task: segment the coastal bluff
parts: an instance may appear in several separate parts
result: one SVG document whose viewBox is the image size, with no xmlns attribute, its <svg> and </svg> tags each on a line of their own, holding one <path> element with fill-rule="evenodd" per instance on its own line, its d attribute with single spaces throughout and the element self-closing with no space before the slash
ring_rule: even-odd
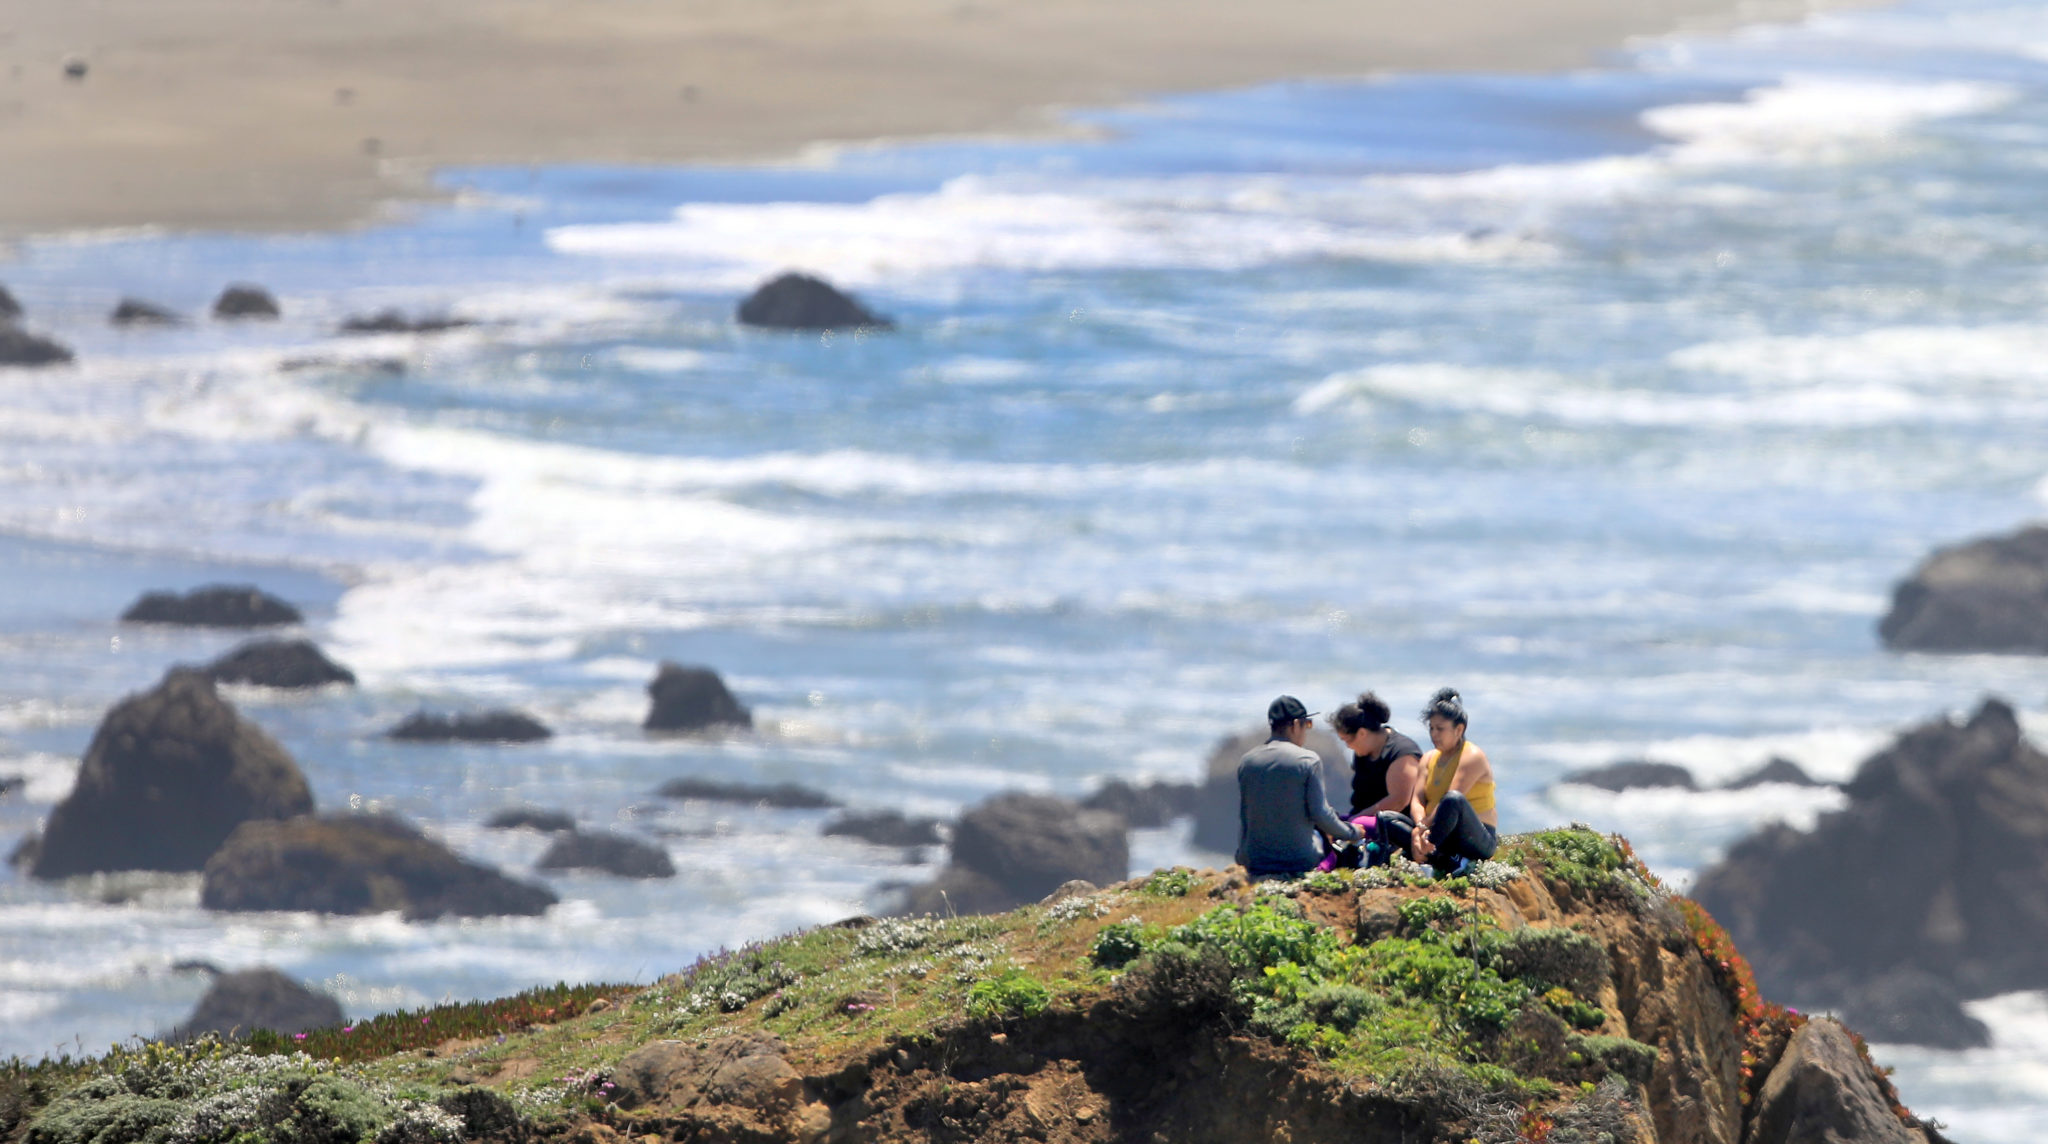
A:
<svg viewBox="0 0 2048 1144">
<path fill-rule="evenodd" d="M 819 1144 L 916 1140 L 1346 1144 L 1545 1140 L 1561 1144 L 1790 1144 L 1808 1141 L 1941 1142 L 1939 1127 L 1914 1118 L 1847 1028 L 1765 1002 L 1741 955 L 1704 909 L 1666 892 L 1618 839 L 1573 827 L 1512 837 L 1470 876 L 1436 882 L 1405 866 L 1252 884 L 1238 871 L 1171 869 L 999 914 L 846 920 L 705 958 L 650 985 L 564 985 L 494 1001 L 443 1005 L 295 1035 L 259 1032 L 236 1044 L 147 1045 L 0 1074 L 0 1140 L 7 1144 L 118 1144 L 171 1138 L 201 1118 L 224 1139 L 285 1144 L 321 1117 L 347 1119 L 322 1139 L 607 1144 L 655 1140 Z"/>
</svg>

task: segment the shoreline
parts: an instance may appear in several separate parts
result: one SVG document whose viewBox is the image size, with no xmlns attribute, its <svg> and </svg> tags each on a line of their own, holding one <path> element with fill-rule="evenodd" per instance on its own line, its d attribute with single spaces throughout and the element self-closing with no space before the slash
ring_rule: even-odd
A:
<svg viewBox="0 0 2048 1144">
<path fill-rule="evenodd" d="M 435 173 L 463 166 L 582 163 L 627 165 L 790 161 L 818 148 L 895 141 L 1040 135 L 1063 130 L 1061 110 L 1298 79 L 1355 79 L 1395 72 L 1544 72 L 1583 66 L 1639 37 L 1795 18 L 1832 5 L 1826 0 L 1566 0 L 1534 10 L 1510 0 L 1474 0 L 1429 13 L 1384 0 L 1272 0 L 1251 14 L 1239 0 L 1144 0 L 1111 8 L 1081 0 L 791 0 L 779 5 L 713 0 L 681 10 L 634 0 L 268 0 L 105 0 L 95 5 L 37 5 L 0 30 L 0 196 L 0 240 L 128 229 L 278 233 L 372 225 L 402 203 L 450 198 Z"/>
</svg>

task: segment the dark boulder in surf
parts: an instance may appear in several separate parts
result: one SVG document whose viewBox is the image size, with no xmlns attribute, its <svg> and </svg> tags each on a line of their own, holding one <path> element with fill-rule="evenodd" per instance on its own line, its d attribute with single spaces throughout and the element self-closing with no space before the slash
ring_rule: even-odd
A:
<svg viewBox="0 0 2048 1144">
<path fill-rule="evenodd" d="M 1068 881 L 1081 880 L 1104 886 L 1129 877 L 1128 825 L 1119 814 L 1086 809 L 1070 799 L 1014 792 L 998 795 L 964 812 L 954 826 L 949 866 L 932 882 L 911 888 L 904 904 L 908 913 L 995 912 L 1042 899 Z"/>
<path fill-rule="evenodd" d="M 1196 800 L 1193 845 L 1219 854 L 1233 854 L 1238 843 L 1239 813 L 1236 767 L 1245 753 L 1269 740 L 1271 732 L 1263 726 L 1218 739 L 1206 763 L 1206 777 Z M 1340 814 L 1348 809 L 1351 778 L 1351 754 L 1332 733 L 1319 727 L 1309 735 L 1306 746 L 1322 760 L 1322 775 L 1329 804 Z"/>
<path fill-rule="evenodd" d="M 764 328 L 807 331 L 831 329 L 892 329 L 892 322 L 871 312 L 859 302 L 821 279 L 800 273 L 785 273 L 761 286 L 738 306 L 737 317 L 742 324 Z"/>
<path fill-rule="evenodd" d="M 208 585 L 181 595 L 173 592 L 148 592 L 121 615 L 121 622 L 231 628 L 249 628 L 303 623 L 303 615 L 293 606 L 250 585 Z"/>
<path fill-rule="evenodd" d="M 751 728 L 752 713 L 737 700 L 716 672 L 706 667 L 684 666 L 664 661 L 648 687 L 652 706 L 642 726 L 649 731 L 678 732 L 701 731 L 724 727 Z"/>
<path fill-rule="evenodd" d="M 18 366 L 31 367 L 66 364 L 74 360 L 72 351 L 58 342 L 39 336 L 7 323 L 0 323 L 0 366 Z"/>
<path fill-rule="evenodd" d="M 537 720 L 521 712 L 510 710 L 495 710 L 485 712 L 444 715 L 421 712 L 411 715 L 387 732 L 387 737 L 398 741 L 417 742 L 524 743 L 544 740 L 551 737 L 552 731 Z"/>
<path fill-rule="evenodd" d="M 388 334 L 395 333 L 418 334 L 435 333 L 475 326 L 473 320 L 441 316 L 409 317 L 397 309 L 386 309 L 375 314 L 350 316 L 341 325 L 338 331 L 344 334 Z"/>
<path fill-rule="evenodd" d="M 281 308 L 273 296 L 262 287 L 244 284 L 228 286 L 213 304 L 212 313 L 215 318 L 226 320 L 243 320 L 248 319 L 271 320 L 281 317 Z"/>
<path fill-rule="evenodd" d="M 1961 724 L 1945 718 L 1910 730 L 1865 762 L 1845 789 L 1848 806 L 1822 815 L 1809 832 L 1774 823 L 1736 844 L 1722 861 L 1701 875 L 1692 894 L 1724 924 L 1752 964 L 1765 994 L 1812 1008 L 1834 1007 L 1898 1040 L 1950 1044 L 1973 1027 L 1956 1001 L 2048 987 L 2048 963 L 2039 954 L 2048 944 L 2048 756 L 2023 739 L 2012 707 L 1992 698 Z M 1950 997 L 1928 984 L 1929 977 L 1954 989 Z"/>
<path fill-rule="evenodd" d="M 822 830 L 826 836 L 855 838 L 875 845 L 908 848 L 941 844 L 944 840 L 941 821 L 931 818 L 911 817 L 894 810 L 851 812 L 833 818 Z"/>
<path fill-rule="evenodd" d="M 1080 801 L 1084 808 L 1121 815 L 1132 827 L 1161 827 L 1194 813 L 1200 800 L 1202 789 L 1198 784 L 1155 780 L 1140 786 L 1121 779 L 1112 779 Z"/>
<path fill-rule="evenodd" d="M 1879 625 L 1879 635 L 1892 650 L 1954 653 L 1977 652 L 2048 654 L 2048 526 L 2032 526 L 2009 535 L 1987 538 L 1936 551 L 1895 589 L 1891 609 Z"/>
<path fill-rule="evenodd" d="M 154 326 L 171 326 L 180 324 L 181 319 L 172 311 L 148 302 L 132 298 L 122 298 L 109 316 L 109 323 L 117 327 Z"/>
<path fill-rule="evenodd" d="M 793 784 L 756 784 L 690 777 L 671 780 L 658 788 L 657 793 L 662 797 L 684 801 L 695 800 L 729 802 L 781 809 L 825 809 L 840 806 L 839 801 L 819 791 Z"/>
<path fill-rule="evenodd" d="M 171 1035 L 170 1040 L 186 1041 L 211 1033 L 229 1040 L 260 1029 L 289 1034 L 339 1026 L 345 1022 L 345 1013 L 334 997 L 310 988 L 270 967 L 219 973 L 186 1020 Z"/>
<path fill-rule="evenodd" d="M 1773 757 L 1761 766 L 1728 782 L 1722 789 L 1729 790 L 1746 790 L 1763 785 L 1772 784 L 1805 787 L 1818 787 L 1832 785 L 1813 778 L 1795 762 L 1781 757 Z"/>
<path fill-rule="evenodd" d="M 558 835 L 537 863 L 537 868 L 545 870 L 594 870 L 623 877 L 649 879 L 674 877 L 676 871 L 666 850 L 651 843 L 607 832 L 587 833 L 573 831 Z"/>
<path fill-rule="evenodd" d="M 1569 772 L 1559 780 L 1560 784 L 1578 785 L 1613 792 L 1647 788 L 1671 788 L 1696 791 L 1698 785 L 1690 771 L 1679 765 L 1646 760 L 1626 760 L 1599 767 Z"/>
<path fill-rule="evenodd" d="M 53 811 L 29 872 L 45 879 L 104 871 L 137 869 L 171 871 L 199 870 L 237 828 L 253 820 L 282 819 L 311 812 L 314 803 L 305 778 L 285 749 L 219 697 L 211 678 L 194 669 L 173 669 L 155 689 L 121 700 L 104 718 L 86 752 L 74 789 Z"/>
<path fill-rule="evenodd" d="M 353 673 L 329 659 L 308 639 L 290 640 L 256 640 L 241 645 L 215 660 L 203 670 L 217 682 L 243 684 L 277 689 L 302 690 L 335 684 L 352 685 L 357 681 Z"/>
<path fill-rule="evenodd" d="M 346 915 L 400 911 L 407 919 L 541 914 L 558 899 L 546 888 L 514 880 L 494 869 L 465 859 L 401 819 L 380 815 L 346 815 L 245 823 L 206 862 L 201 891 L 201 906 L 215 911 L 302 911 Z"/>
<path fill-rule="evenodd" d="M 530 807 L 504 809 L 494 814 L 486 821 L 485 826 L 490 829 L 530 829 L 545 833 L 572 831 L 577 828 L 576 819 L 569 813 Z"/>
</svg>

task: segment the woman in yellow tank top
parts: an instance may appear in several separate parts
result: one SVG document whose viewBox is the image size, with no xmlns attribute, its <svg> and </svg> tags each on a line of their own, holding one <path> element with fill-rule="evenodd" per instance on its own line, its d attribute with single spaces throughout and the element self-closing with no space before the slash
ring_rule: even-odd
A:
<svg viewBox="0 0 2048 1144">
<path fill-rule="evenodd" d="M 1427 861 L 1442 874 L 1457 874 L 1470 862 L 1491 858 L 1498 846 L 1498 821 L 1493 770 L 1484 751 L 1466 738 L 1467 718 L 1457 690 L 1443 687 L 1433 697 L 1423 713 L 1433 748 L 1421 761 L 1423 779 L 1418 797 L 1422 814 L 1414 834 L 1413 848 L 1418 861 Z"/>
</svg>

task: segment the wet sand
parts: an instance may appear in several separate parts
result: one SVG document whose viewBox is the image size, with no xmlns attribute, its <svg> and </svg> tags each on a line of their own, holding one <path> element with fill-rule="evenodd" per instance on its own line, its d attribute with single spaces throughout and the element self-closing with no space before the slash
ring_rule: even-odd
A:
<svg viewBox="0 0 2048 1144">
<path fill-rule="evenodd" d="M 1457 0 L 1426 5 L 1386 0 L 528 0 L 7 0 L 0 4 L 0 235 L 139 226 L 291 231 L 363 222 L 391 201 L 431 194 L 430 172 L 451 163 L 627 163 L 782 157 L 819 142 L 1051 130 L 1057 108 L 1306 76 L 1356 76 L 1391 70 L 1546 70 L 1588 63 L 1630 36 L 1796 14 L 1798 0 L 1765 7 L 1713 0 Z"/>
</svg>

